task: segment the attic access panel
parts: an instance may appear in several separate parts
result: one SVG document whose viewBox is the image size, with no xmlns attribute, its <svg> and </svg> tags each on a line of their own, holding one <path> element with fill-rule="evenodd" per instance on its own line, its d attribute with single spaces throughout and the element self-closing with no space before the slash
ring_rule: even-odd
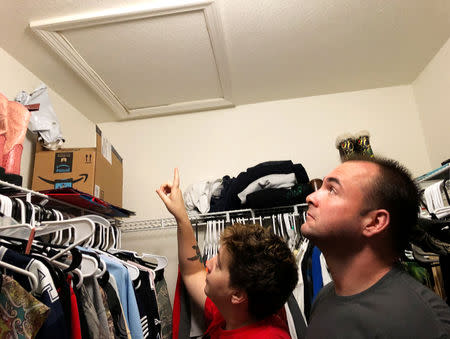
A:
<svg viewBox="0 0 450 339">
<path fill-rule="evenodd" d="M 233 106 L 230 97 L 230 84 L 221 25 L 213 1 L 191 2 L 182 4 L 172 1 L 170 6 L 166 1 L 156 3 L 46 20 L 33 22 L 29 25 L 54 50 L 112 107 L 118 118 L 123 120 L 142 117 L 227 107 Z"/>
</svg>

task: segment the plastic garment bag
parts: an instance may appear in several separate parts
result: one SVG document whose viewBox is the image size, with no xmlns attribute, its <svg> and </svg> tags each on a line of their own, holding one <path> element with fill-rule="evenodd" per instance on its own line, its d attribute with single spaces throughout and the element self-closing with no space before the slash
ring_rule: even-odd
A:
<svg viewBox="0 0 450 339">
<path fill-rule="evenodd" d="M 44 147 L 53 150 L 60 148 L 64 141 L 56 115 L 50 101 L 48 93 L 48 87 L 44 84 L 42 84 L 30 94 L 24 91 L 20 92 L 16 97 L 15 101 L 16 101 L 24 105 L 36 104 L 40 104 L 39 110 L 31 112 L 31 117 L 29 122 L 28 129 L 33 132 L 38 134 L 38 139 L 42 142 Z"/>
</svg>

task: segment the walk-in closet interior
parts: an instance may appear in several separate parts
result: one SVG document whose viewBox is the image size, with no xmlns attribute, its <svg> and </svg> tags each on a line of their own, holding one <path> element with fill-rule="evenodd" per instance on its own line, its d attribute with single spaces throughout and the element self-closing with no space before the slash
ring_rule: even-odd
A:
<svg viewBox="0 0 450 339">
<path fill-rule="evenodd" d="M 25 290 L 27 297 L 35 289 L 45 289 L 36 273 L 42 266 L 53 289 L 65 289 L 59 305 L 52 305 L 53 291 L 49 291 L 33 313 L 44 332 L 28 333 L 43 338 L 76 337 L 94 337 L 171 338 L 173 329 L 181 331 L 182 324 L 173 324 L 173 315 L 180 303 L 176 296 L 178 271 L 176 223 L 155 191 L 173 178 L 174 168 L 179 169 L 182 192 L 203 259 L 211 258 L 217 253 L 221 231 L 235 222 L 260 224 L 282 237 L 295 254 L 300 268 L 303 260 L 319 264 L 322 286 L 331 280 L 324 257 L 300 234 L 307 207 L 304 198 L 318 187 L 313 185 L 341 163 L 342 143 L 350 136 L 363 141 L 376 154 L 397 160 L 410 170 L 422 190 L 421 232 L 428 237 L 413 243 L 404 260 L 422 268 L 422 281 L 449 303 L 450 199 L 450 2 L 415 0 L 390 1 L 323 0 L 283 1 L 187 0 L 31 1 L 1 0 L 0 5 L 0 104 L 0 111 L 12 103 L 41 104 L 38 109 L 28 106 L 30 114 L 22 131 L 5 137 L 17 161 L 13 173 L 21 178 L 19 182 L 10 179 L 7 165 L 6 174 L 0 173 L 0 245 L 1 291 Z M 88 175 L 65 180 L 47 179 L 48 189 L 35 188 L 38 153 L 55 152 L 60 149 L 91 149 L 96 159 L 120 159 L 120 182 L 109 178 L 110 172 L 95 173 L 91 191 L 85 197 L 77 187 Z M 317 291 L 306 284 L 293 292 L 302 319 L 307 319 Z M 51 325 L 44 325 L 50 308 L 57 307 L 61 316 Z M 201 324 L 196 328 L 193 309 L 188 338 L 202 335 Z M 107 185 L 121 186 L 117 201 L 107 197 Z M 84 262 L 84 267 L 72 271 L 70 256 Z M 76 305 L 80 314 L 77 332 L 72 318 Z M 41 160 L 53 174 L 58 166 Z M 33 257 L 36 272 L 25 267 Z M 70 303 L 71 293 L 79 297 L 74 305 Z M 58 187 L 71 197 L 62 198 Z M 9 142 L 18 133 L 23 139 Z M 120 273 L 129 277 L 119 282 Z M 293 327 L 290 336 L 297 337 Z"/>
</svg>

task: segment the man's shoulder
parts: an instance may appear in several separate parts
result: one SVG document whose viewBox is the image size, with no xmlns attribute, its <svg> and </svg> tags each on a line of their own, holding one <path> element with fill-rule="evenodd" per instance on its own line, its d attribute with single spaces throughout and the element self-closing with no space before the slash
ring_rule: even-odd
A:
<svg viewBox="0 0 450 339">
<path fill-rule="evenodd" d="M 356 295 L 346 297 L 336 296 L 333 290 L 325 291 L 321 299 L 317 299 L 308 330 L 308 335 L 318 335 L 322 337 L 332 336 L 333 331 L 343 332 L 351 338 L 351 333 L 362 329 L 366 332 L 376 333 L 381 336 L 390 333 L 391 337 L 404 337 L 431 338 L 450 332 L 450 309 L 440 297 L 405 272 L 398 269 L 394 269 L 372 287 Z M 331 328 L 335 329 L 329 331 L 323 327 L 324 322 Z M 333 286 L 327 286 L 329 290 Z"/>
<path fill-rule="evenodd" d="M 398 290 L 403 292 L 405 298 L 405 302 L 410 306 L 414 306 L 417 312 L 422 312 L 430 314 L 436 319 L 447 324 L 450 330 L 450 307 L 445 303 L 443 299 L 436 294 L 429 288 L 418 281 L 407 273 L 402 271 L 397 277 L 399 287 Z M 409 312 L 414 312 L 414 310 L 410 310 Z"/>
</svg>

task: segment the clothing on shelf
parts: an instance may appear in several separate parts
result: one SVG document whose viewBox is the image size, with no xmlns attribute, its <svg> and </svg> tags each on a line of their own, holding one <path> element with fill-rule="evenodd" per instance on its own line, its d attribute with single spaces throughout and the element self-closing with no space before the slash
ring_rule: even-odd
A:
<svg viewBox="0 0 450 339">
<path fill-rule="evenodd" d="M 249 206 L 247 197 L 257 192 L 260 192 L 256 199 L 256 204 L 260 201 L 267 201 L 273 198 L 279 200 L 278 204 L 286 202 L 286 205 L 304 202 L 305 194 L 300 195 L 290 189 L 297 184 L 305 184 L 309 182 L 308 176 L 305 170 L 301 164 L 294 164 L 290 161 L 272 161 L 264 162 L 249 168 L 245 171 L 240 173 L 235 179 L 228 176 L 211 181 L 203 181 L 189 186 L 183 194 L 186 208 L 190 213 L 197 212 L 203 213 L 233 210 Z M 271 190 L 284 188 L 283 191 L 274 194 Z M 275 200 L 272 206 L 276 206 L 277 202 Z"/>
</svg>

